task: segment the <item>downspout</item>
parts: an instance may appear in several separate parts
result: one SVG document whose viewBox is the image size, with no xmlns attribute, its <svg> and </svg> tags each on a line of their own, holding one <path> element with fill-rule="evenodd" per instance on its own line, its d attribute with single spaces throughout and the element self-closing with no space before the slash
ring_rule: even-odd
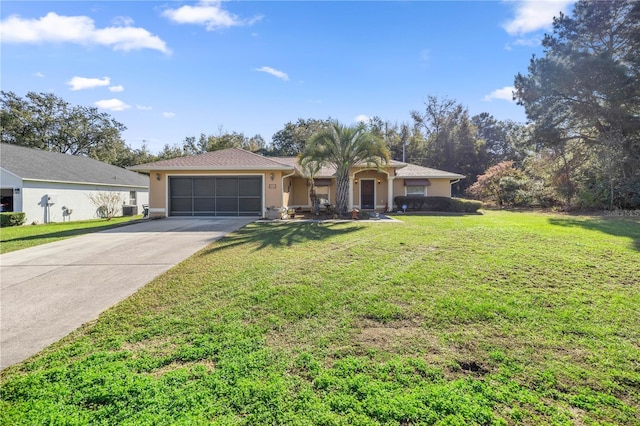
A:
<svg viewBox="0 0 640 426">
<path fill-rule="evenodd" d="M 460 182 L 461 179 L 458 179 L 454 181 L 450 181 L 450 198 L 451 196 L 451 186 L 456 183 Z"/>
</svg>

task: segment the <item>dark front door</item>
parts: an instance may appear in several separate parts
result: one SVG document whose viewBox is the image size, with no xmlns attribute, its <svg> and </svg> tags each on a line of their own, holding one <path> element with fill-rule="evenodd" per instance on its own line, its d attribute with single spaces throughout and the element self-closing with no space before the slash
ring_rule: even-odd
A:
<svg viewBox="0 0 640 426">
<path fill-rule="evenodd" d="M 375 209 L 375 180 L 361 180 L 361 204 L 360 202 L 361 209 Z"/>
</svg>

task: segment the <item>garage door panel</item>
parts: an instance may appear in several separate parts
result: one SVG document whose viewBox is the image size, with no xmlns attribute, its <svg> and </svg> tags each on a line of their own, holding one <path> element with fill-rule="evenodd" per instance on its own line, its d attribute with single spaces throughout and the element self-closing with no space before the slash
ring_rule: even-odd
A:
<svg viewBox="0 0 640 426">
<path fill-rule="evenodd" d="M 190 198 L 178 197 L 180 198 L 174 197 L 172 200 L 171 207 L 172 211 L 177 212 L 191 212 L 193 207 L 192 204 L 192 199 Z"/>
<path fill-rule="evenodd" d="M 193 180 L 193 193 L 195 197 L 202 196 L 215 196 L 216 191 L 216 183 L 215 178 L 198 178 Z"/>
<path fill-rule="evenodd" d="M 239 196 L 261 196 L 262 192 L 262 182 L 261 178 L 240 178 L 239 181 Z"/>
<path fill-rule="evenodd" d="M 192 196 L 192 185 L 193 183 L 191 178 L 170 178 L 170 193 L 179 196 Z"/>
<path fill-rule="evenodd" d="M 261 210 L 261 198 L 240 198 L 239 201 L 239 212 L 258 214 Z"/>
<path fill-rule="evenodd" d="M 217 197 L 216 202 L 216 213 L 238 213 L 238 197 Z"/>
<path fill-rule="evenodd" d="M 193 208 L 194 206 L 194 212 L 208 212 L 212 214 L 215 213 L 216 205 L 215 198 L 194 198 Z"/>
<path fill-rule="evenodd" d="M 229 196 L 238 197 L 238 178 L 216 178 L 216 196 Z"/>
</svg>

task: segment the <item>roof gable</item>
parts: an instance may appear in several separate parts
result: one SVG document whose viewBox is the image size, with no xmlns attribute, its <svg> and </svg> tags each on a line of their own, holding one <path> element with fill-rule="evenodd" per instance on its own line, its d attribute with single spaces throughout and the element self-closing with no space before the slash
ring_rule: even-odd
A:
<svg viewBox="0 0 640 426">
<path fill-rule="evenodd" d="M 20 178 L 27 180 L 65 182 L 121 186 L 149 187 L 148 177 L 125 169 L 104 163 L 91 158 L 34 149 L 10 144 L 0 143 L 0 167 Z"/>
<path fill-rule="evenodd" d="M 257 170 L 255 169 L 263 170 L 267 169 L 276 170 L 292 170 L 294 167 L 285 163 L 279 162 L 275 158 L 265 157 L 240 148 L 231 148 L 220 150 L 207 152 L 200 154 L 181 157 L 133 166 L 129 169 L 142 171 L 179 169 L 182 170 L 215 170 Z"/>
</svg>

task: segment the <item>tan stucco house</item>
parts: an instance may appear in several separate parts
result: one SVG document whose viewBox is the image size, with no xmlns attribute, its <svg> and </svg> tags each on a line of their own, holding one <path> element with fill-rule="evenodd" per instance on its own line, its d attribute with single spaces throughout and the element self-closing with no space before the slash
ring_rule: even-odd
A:
<svg viewBox="0 0 640 426">
<path fill-rule="evenodd" d="M 149 217 L 189 216 L 264 216 L 269 207 L 281 207 L 311 209 L 309 194 L 309 181 L 303 174 L 296 157 L 266 157 L 236 147 L 192 156 L 182 157 L 134 166 L 129 169 L 150 174 Z M 379 170 L 365 165 L 354 167 L 350 174 L 349 208 L 381 211 L 394 208 L 393 198 L 400 195 L 418 195 L 451 197 L 451 185 L 462 179 L 463 175 L 392 160 Z M 315 177 L 316 191 L 323 205 L 335 204 L 336 196 L 335 168 L 325 167 Z"/>
</svg>

